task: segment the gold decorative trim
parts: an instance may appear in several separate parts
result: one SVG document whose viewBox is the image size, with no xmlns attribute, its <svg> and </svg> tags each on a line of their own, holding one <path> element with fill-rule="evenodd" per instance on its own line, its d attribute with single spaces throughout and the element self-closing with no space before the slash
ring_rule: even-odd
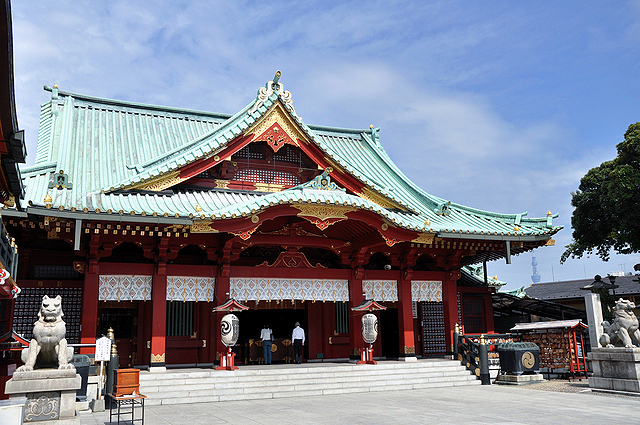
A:
<svg viewBox="0 0 640 425">
<path fill-rule="evenodd" d="M 279 192 L 284 190 L 285 189 L 284 185 L 256 182 L 255 184 L 254 182 L 257 191 L 268 192 Z"/>
<path fill-rule="evenodd" d="M 203 221 L 196 221 L 191 225 L 190 232 L 193 233 L 220 233 L 215 229 L 210 226 L 214 222 L 210 220 L 205 220 Z"/>
<path fill-rule="evenodd" d="M 157 355 L 151 354 L 151 363 L 165 363 L 165 353 L 164 353 Z"/>
<path fill-rule="evenodd" d="M 243 240 L 246 240 L 250 238 L 253 233 L 257 230 L 260 225 L 256 226 L 256 227 L 240 232 L 237 233 L 231 232 L 235 235 L 239 237 Z"/>
<path fill-rule="evenodd" d="M 175 185 L 179 183 L 183 180 L 179 176 L 180 172 L 176 170 L 163 175 L 148 181 L 132 185 L 128 189 L 137 189 L 153 191 L 160 191 L 166 189 Z"/>
<path fill-rule="evenodd" d="M 403 211 L 407 211 L 407 209 L 399 204 L 395 202 L 390 200 L 382 195 L 379 194 L 367 187 L 363 187 L 361 193 L 359 193 L 359 196 L 372 202 L 384 208 L 399 209 Z"/>
<path fill-rule="evenodd" d="M 358 208 L 320 205 L 316 205 L 294 204 L 293 207 L 301 211 L 296 215 L 305 219 L 311 223 L 316 225 L 320 230 L 324 230 L 331 225 L 349 218 L 345 215 L 348 213 L 356 210 Z"/>
<path fill-rule="evenodd" d="M 317 218 L 321 220 L 334 219 L 347 219 L 346 213 L 357 211 L 358 208 L 350 207 L 319 205 L 293 204 L 292 206 L 300 211 L 297 215 L 301 217 L 304 216 Z"/>
<path fill-rule="evenodd" d="M 415 348 L 415 346 L 404 346 L 404 354 L 414 354 L 416 353 Z"/>
<path fill-rule="evenodd" d="M 431 233 L 420 233 L 418 237 L 412 240 L 411 242 L 417 243 L 428 244 L 433 244 L 435 236 L 435 234 Z"/>
<path fill-rule="evenodd" d="M 2 203 L 7 207 L 11 207 L 15 206 L 15 196 L 12 194 L 10 194 L 6 200 Z"/>
<path fill-rule="evenodd" d="M 391 247 L 398 243 L 398 240 L 391 238 L 387 237 L 383 234 L 381 234 L 381 235 L 385 241 L 388 246 Z"/>
<path fill-rule="evenodd" d="M 545 244 L 545 246 L 555 246 L 555 240 L 553 239 L 549 239 Z"/>
<path fill-rule="evenodd" d="M 307 143 L 309 142 L 308 138 L 304 132 L 299 129 L 299 127 L 291 118 L 280 102 L 278 100 L 262 117 L 244 134 L 248 135 L 252 134 L 255 135 L 253 141 L 263 141 L 262 137 L 273 124 L 277 123 L 296 146 L 299 146 L 298 140 L 301 140 Z M 278 150 L 272 147 L 273 150 Z"/>
<path fill-rule="evenodd" d="M 216 188 L 220 188 L 227 189 L 230 183 L 230 181 L 229 180 L 215 179 Z"/>
</svg>

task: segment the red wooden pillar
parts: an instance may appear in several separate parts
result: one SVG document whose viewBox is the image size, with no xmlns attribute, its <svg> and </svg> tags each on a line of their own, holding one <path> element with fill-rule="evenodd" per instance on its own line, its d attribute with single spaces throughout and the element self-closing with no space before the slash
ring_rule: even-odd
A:
<svg viewBox="0 0 640 425">
<path fill-rule="evenodd" d="M 460 276 L 460 270 L 452 270 L 447 272 L 444 280 L 442 289 L 444 317 L 446 349 L 448 353 L 453 353 L 453 332 L 458 319 L 457 287 L 456 283 Z"/>
<path fill-rule="evenodd" d="M 82 297 L 82 325 L 80 335 L 80 344 L 94 344 L 97 336 L 98 305 L 99 297 L 99 272 L 98 259 L 90 259 L 85 274 L 84 285 Z M 91 347 L 80 347 L 80 354 L 93 354 L 95 350 Z"/>
<path fill-rule="evenodd" d="M 167 283 L 166 262 L 161 260 L 157 262 L 156 268 L 154 272 L 152 285 L 152 308 L 151 345 L 150 372 L 157 372 L 166 370 L 166 289 Z"/>
<path fill-rule="evenodd" d="M 399 337 L 400 349 L 400 359 L 407 361 L 413 361 L 417 360 L 416 355 L 414 330 L 413 325 L 413 306 L 411 290 L 411 273 L 408 271 L 403 271 L 398 284 L 398 299 L 399 329 L 400 333 Z"/>
<path fill-rule="evenodd" d="M 349 314 L 349 331 L 350 353 L 350 360 L 360 360 L 360 349 L 365 346 L 361 333 L 361 313 L 350 311 Z M 352 274 L 349 285 L 350 308 L 357 306 L 364 301 L 362 280 L 364 276 L 364 270 L 362 267 L 352 270 Z"/>
</svg>

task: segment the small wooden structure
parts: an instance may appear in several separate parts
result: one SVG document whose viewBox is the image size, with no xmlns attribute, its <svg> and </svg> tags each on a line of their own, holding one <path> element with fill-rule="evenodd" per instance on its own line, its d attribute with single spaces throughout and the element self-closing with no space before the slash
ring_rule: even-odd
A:
<svg viewBox="0 0 640 425">
<path fill-rule="evenodd" d="M 115 396 L 118 397 L 122 396 L 135 394 L 139 394 L 139 369 L 116 369 L 114 372 L 114 378 Z"/>
<path fill-rule="evenodd" d="M 583 333 L 589 327 L 577 319 L 574 320 L 566 320 L 516 324 L 510 331 L 522 334 L 522 341 L 536 343 L 539 347 L 539 367 L 547 368 L 548 374 L 561 369 L 568 370 L 571 378 L 586 379 L 587 375 L 586 353 L 584 349 Z"/>
</svg>

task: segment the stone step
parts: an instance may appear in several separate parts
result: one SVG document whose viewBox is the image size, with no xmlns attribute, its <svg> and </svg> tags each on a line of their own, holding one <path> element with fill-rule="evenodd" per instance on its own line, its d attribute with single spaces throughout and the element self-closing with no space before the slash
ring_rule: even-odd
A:
<svg viewBox="0 0 640 425">
<path fill-rule="evenodd" d="M 409 390 L 413 389 L 465 385 L 477 385 L 481 383 L 456 361 L 437 359 L 429 359 L 416 362 L 400 362 L 386 361 L 373 365 L 310 363 L 302 365 L 242 366 L 239 370 L 233 371 L 200 370 L 170 370 L 160 373 L 140 372 L 140 392 L 147 396 L 146 404 L 152 405 L 208 402 L 308 396 L 377 391 Z"/>
</svg>

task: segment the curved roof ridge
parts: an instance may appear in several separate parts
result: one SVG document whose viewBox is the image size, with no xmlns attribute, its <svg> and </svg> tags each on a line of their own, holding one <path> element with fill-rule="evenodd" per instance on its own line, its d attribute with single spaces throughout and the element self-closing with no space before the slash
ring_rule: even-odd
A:
<svg viewBox="0 0 640 425">
<path fill-rule="evenodd" d="M 75 93 L 52 88 L 44 84 L 43 89 L 46 91 L 53 92 L 53 90 L 58 90 L 58 96 L 64 96 L 71 97 L 78 100 L 82 100 L 97 103 L 101 103 L 107 105 L 119 105 L 139 109 L 145 109 L 166 112 L 190 114 L 206 116 L 214 118 L 228 119 L 232 115 L 228 114 L 211 112 L 191 109 L 157 105 L 105 98 Z"/>
<path fill-rule="evenodd" d="M 390 168 L 400 177 L 402 182 L 426 200 L 433 204 L 434 207 L 443 202 L 447 202 L 446 200 L 430 194 L 418 186 L 401 171 L 389 156 L 384 148 L 381 144 L 374 141 L 372 136 L 366 132 L 361 133 L 363 140 L 364 140 L 372 151 Z M 385 194 L 389 195 L 391 194 L 387 193 Z"/>
<path fill-rule="evenodd" d="M 23 167 L 19 168 L 23 177 L 27 177 L 31 174 L 40 174 L 44 171 L 55 171 L 56 165 L 57 167 L 57 162 L 53 161 L 50 161 L 45 163 L 35 164 L 31 166 Z"/>
</svg>

